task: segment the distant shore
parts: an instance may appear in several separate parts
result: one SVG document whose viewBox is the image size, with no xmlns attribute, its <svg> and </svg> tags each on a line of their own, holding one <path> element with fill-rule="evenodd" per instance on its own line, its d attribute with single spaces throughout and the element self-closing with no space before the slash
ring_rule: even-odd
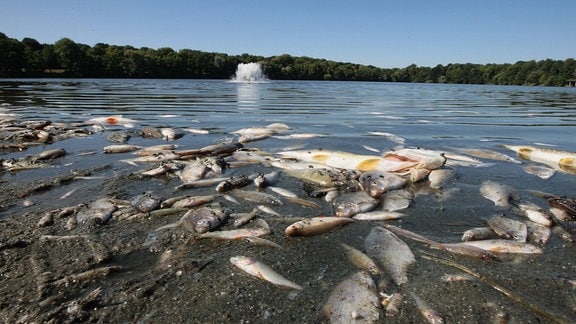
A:
<svg viewBox="0 0 576 324">
<path fill-rule="evenodd" d="M 501 64 L 486 64 L 458 63 L 443 65 L 439 64 L 434 67 L 424 67 L 413 64 L 402 68 L 386 68 L 307 57 L 296 57 L 288 54 L 266 57 L 247 54 L 235 55 L 186 49 L 176 51 L 167 47 L 156 49 L 144 47 L 138 48 L 128 45 L 121 46 L 99 43 L 93 46 L 77 43 L 68 38 L 63 38 L 52 44 L 42 44 L 31 38 L 25 38 L 20 41 L 9 37 L 0 32 L 0 78 L 129 78 L 154 79 L 160 78 L 177 79 L 231 79 L 240 63 L 260 62 L 266 75 L 270 80 L 312 80 L 434 83 L 551 86 L 576 86 L 576 61 L 572 58 L 561 60 L 546 59 L 538 61 L 533 60 Z"/>
</svg>

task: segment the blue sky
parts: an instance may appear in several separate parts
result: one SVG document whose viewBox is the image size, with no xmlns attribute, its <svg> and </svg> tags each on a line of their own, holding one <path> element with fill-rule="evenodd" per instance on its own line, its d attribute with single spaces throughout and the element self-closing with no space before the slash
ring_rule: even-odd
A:
<svg viewBox="0 0 576 324">
<path fill-rule="evenodd" d="M 140 1 L 126 0 L 1 0 L 0 5 L 0 32 L 20 40 L 25 37 L 33 38 L 42 43 L 53 43 L 63 37 L 92 46 L 98 43 L 156 48 L 190 49 L 234 55 L 245 53 L 264 56 L 287 54 L 386 67 L 403 67 L 413 64 L 420 66 L 454 63 L 513 63 L 520 60 L 564 59 L 576 57 L 576 0 L 536 1 L 530 0 L 438 1 L 402 0 L 388 1 L 295 0 L 285 1 L 263 0 L 208 0 Z"/>
</svg>

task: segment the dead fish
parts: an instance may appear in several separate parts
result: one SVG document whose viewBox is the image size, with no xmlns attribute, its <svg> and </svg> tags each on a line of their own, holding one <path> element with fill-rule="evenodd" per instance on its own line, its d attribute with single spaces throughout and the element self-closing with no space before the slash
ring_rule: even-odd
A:
<svg viewBox="0 0 576 324">
<path fill-rule="evenodd" d="M 418 309 L 427 322 L 433 324 L 439 324 L 444 323 L 444 320 L 440 314 L 432 308 L 430 306 L 417 296 L 414 293 L 410 292 L 411 297 L 413 298 L 415 302 Z"/>
<path fill-rule="evenodd" d="M 562 221 L 569 221 L 576 220 L 576 200 L 567 198 L 559 197 L 547 197 L 547 202 L 551 208 L 557 209 L 560 213 L 553 214 L 558 217 Z"/>
<path fill-rule="evenodd" d="M 182 171 L 178 175 L 183 183 L 189 183 L 200 180 L 205 176 L 208 170 L 208 166 L 200 160 L 196 159 L 197 160 L 187 161 Z"/>
<path fill-rule="evenodd" d="M 116 144 L 114 145 L 109 145 L 105 147 L 104 148 L 104 153 L 110 154 L 113 153 L 125 153 L 135 151 L 141 149 L 142 147 L 137 145 L 125 144 Z"/>
<path fill-rule="evenodd" d="M 527 232 L 527 227 L 525 223 L 512 219 L 508 218 L 503 215 L 496 215 L 486 221 L 489 227 L 497 234 L 501 237 L 505 239 L 512 240 L 519 242 L 526 242 L 528 233 Z"/>
<path fill-rule="evenodd" d="M 521 162 L 505 154 L 489 149 L 481 149 L 475 148 L 477 149 L 461 149 L 461 151 L 467 154 L 477 157 L 481 158 L 507 162 L 516 164 L 520 164 Z"/>
<path fill-rule="evenodd" d="M 350 262 L 354 265 L 360 270 L 366 271 L 375 276 L 379 274 L 380 270 L 374 261 L 364 253 L 348 245 L 342 243 L 340 244 L 344 251 Z"/>
<path fill-rule="evenodd" d="M 203 147 L 199 149 L 185 150 L 176 151 L 174 152 L 182 158 L 205 156 L 217 156 L 225 154 L 230 154 L 244 146 L 240 143 L 223 142 L 223 143 L 214 144 Z"/>
<path fill-rule="evenodd" d="M 409 207 L 414 197 L 413 193 L 407 190 L 403 189 L 393 190 L 388 192 L 381 197 L 381 209 L 384 211 L 394 212 L 396 211 L 405 209 Z"/>
<path fill-rule="evenodd" d="M 112 115 L 110 116 L 100 117 L 96 117 L 88 120 L 83 123 L 88 124 L 93 124 L 114 125 L 123 125 L 128 128 L 128 127 L 132 126 L 132 124 L 136 122 L 136 120 L 123 117 L 122 115 Z"/>
<path fill-rule="evenodd" d="M 562 172 L 573 174 L 576 174 L 576 153 L 572 152 L 548 148 L 531 146 L 524 146 L 502 145 L 505 148 L 515 151 L 520 159 L 525 160 L 542 163 Z"/>
<path fill-rule="evenodd" d="M 555 173 L 555 169 L 544 166 L 536 165 L 526 165 L 522 168 L 526 173 L 531 174 L 537 176 L 542 179 L 546 180 L 551 178 Z"/>
<path fill-rule="evenodd" d="M 148 192 L 135 196 L 130 202 L 132 206 L 138 210 L 138 211 L 146 213 L 151 211 L 159 207 L 161 200 L 156 196 Z"/>
<path fill-rule="evenodd" d="M 465 243 L 442 243 L 436 242 L 419 234 L 410 231 L 388 224 L 384 224 L 384 226 L 393 232 L 397 234 L 428 245 L 432 248 L 447 251 L 452 253 L 464 255 L 476 258 L 483 259 L 497 260 L 498 258 L 493 254 L 489 251 L 473 246 L 469 245 L 465 245 Z"/>
<path fill-rule="evenodd" d="M 35 160 L 41 161 L 46 160 L 50 160 L 59 158 L 64 156 L 67 154 L 66 150 L 62 148 L 60 148 L 56 149 L 46 150 L 35 155 L 32 159 Z"/>
<path fill-rule="evenodd" d="M 271 135 L 280 133 L 288 130 L 291 128 L 287 125 L 282 123 L 274 123 L 263 127 L 254 127 L 241 129 L 233 132 L 233 134 L 239 135 L 238 142 L 241 143 L 245 143 L 265 139 L 271 136 Z"/>
<path fill-rule="evenodd" d="M 214 200 L 219 195 L 204 195 L 202 196 L 186 196 L 181 199 L 174 201 L 171 205 L 172 208 L 190 208 L 199 206 L 210 202 Z"/>
<path fill-rule="evenodd" d="M 190 210 L 181 218 L 179 222 L 184 228 L 193 233 L 202 234 L 217 228 L 223 224 L 229 216 L 228 212 L 221 208 L 217 207 L 201 207 L 199 208 Z"/>
<path fill-rule="evenodd" d="M 490 240 L 482 240 L 470 241 L 459 243 L 448 243 L 444 244 L 445 246 L 457 244 L 464 244 L 476 247 L 486 251 L 501 253 L 510 253 L 533 254 L 539 254 L 544 253 L 542 249 L 529 243 L 513 241 L 509 240 L 501 239 L 492 239 Z"/>
<path fill-rule="evenodd" d="M 462 236 L 461 241 L 465 241 L 480 240 L 497 238 L 498 236 L 491 228 L 487 227 L 475 227 L 477 228 L 472 228 L 465 231 Z"/>
<path fill-rule="evenodd" d="M 240 149 L 232 153 L 232 156 L 235 160 L 250 163 L 256 163 L 261 164 L 267 166 L 269 165 L 270 156 L 268 153 L 262 152 L 258 150 L 246 149 Z"/>
<path fill-rule="evenodd" d="M 418 168 L 422 168 L 426 169 L 431 170 L 437 169 L 445 165 L 446 159 L 443 152 L 434 150 L 423 149 L 419 148 L 403 148 L 384 153 L 382 156 L 386 159 L 390 160 L 405 161 L 416 161 L 417 163 L 414 167 Z"/>
<path fill-rule="evenodd" d="M 154 154 L 155 155 L 145 156 L 141 156 L 136 158 L 130 159 L 120 160 L 123 162 L 128 163 L 133 165 L 137 165 L 137 163 L 152 163 L 159 162 L 176 160 L 180 158 L 180 156 L 171 151 L 161 151 Z"/>
<path fill-rule="evenodd" d="M 492 201 L 493 201 L 496 206 L 505 207 L 509 207 L 509 200 L 518 200 L 519 196 L 515 189 L 507 185 L 499 183 L 489 180 L 482 182 L 480 187 L 480 191 L 483 197 Z"/>
<path fill-rule="evenodd" d="M 102 198 L 87 204 L 89 205 L 79 211 L 76 215 L 76 219 L 77 223 L 82 224 L 92 222 L 103 225 L 109 222 L 113 213 L 119 208 L 108 198 Z"/>
<path fill-rule="evenodd" d="M 331 292 L 323 308 L 323 315 L 332 323 L 375 323 L 380 322 L 383 318 L 383 311 L 380 305 L 375 283 L 368 273 L 364 271 L 358 271 L 338 284 Z"/>
<path fill-rule="evenodd" d="M 373 198 L 364 191 L 355 192 L 342 194 L 335 198 L 332 203 L 334 208 L 334 213 L 336 217 L 351 217 L 358 213 L 367 212 L 372 210 L 378 205 L 379 201 Z"/>
<path fill-rule="evenodd" d="M 355 220 L 372 221 L 381 221 L 388 220 L 399 219 L 405 216 L 403 213 L 387 211 L 382 210 L 380 211 L 373 211 L 365 213 L 358 213 L 351 217 Z"/>
<path fill-rule="evenodd" d="M 258 210 L 257 208 L 253 208 L 252 212 L 246 213 L 235 213 L 230 216 L 232 216 L 234 220 L 233 225 L 235 227 L 239 227 L 249 222 L 255 217 L 256 217 Z"/>
<path fill-rule="evenodd" d="M 253 227 L 249 228 L 236 229 L 230 230 L 206 232 L 196 237 L 199 238 L 211 238 L 223 240 L 235 240 L 242 239 L 248 237 L 256 237 L 268 235 L 272 233 L 270 228 L 268 224 L 262 219 L 258 219 L 254 222 L 257 224 Z"/>
<path fill-rule="evenodd" d="M 208 187 L 213 186 L 214 186 L 224 181 L 229 179 L 230 178 L 221 177 L 217 177 L 215 178 L 211 178 L 203 179 L 187 183 L 184 183 L 174 188 L 177 190 Z"/>
<path fill-rule="evenodd" d="M 401 240 L 392 232 L 382 227 L 378 226 L 372 229 L 370 233 L 365 239 L 365 248 L 366 254 L 374 260 L 381 268 L 386 270 L 396 285 L 402 285 L 408 281 L 407 275 L 408 267 L 416 261 L 414 255 L 408 245 Z"/>
<path fill-rule="evenodd" d="M 296 222 L 288 226 L 285 230 L 285 234 L 288 236 L 309 236 L 316 235 L 328 232 L 335 228 L 340 226 L 346 224 L 353 222 L 353 220 L 349 218 L 335 217 L 323 217 L 315 217 Z"/>
<path fill-rule="evenodd" d="M 280 177 L 280 172 L 278 171 L 273 171 L 265 174 L 261 173 L 257 175 L 255 179 L 253 181 L 256 187 L 261 189 L 270 186 L 275 185 L 278 181 Z"/>
<path fill-rule="evenodd" d="M 270 194 L 262 192 L 250 191 L 236 189 L 232 191 L 232 195 L 236 196 L 245 200 L 253 202 L 260 204 L 279 205 L 283 205 L 284 203 L 276 197 Z"/>
<path fill-rule="evenodd" d="M 373 171 L 369 171 L 363 173 L 358 179 L 362 186 L 364 190 L 372 197 L 377 199 L 381 196 L 386 192 L 390 190 L 400 189 L 406 185 L 407 180 L 400 176 L 399 175 L 385 172 Z"/>
<path fill-rule="evenodd" d="M 160 176 L 165 174 L 174 169 L 174 164 L 170 163 L 159 163 L 161 164 L 156 167 L 151 169 L 140 171 L 139 174 L 146 176 L 152 176 L 150 177 Z"/>
<path fill-rule="evenodd" d="M 302 290 L 303 287 L 287 279 L 273 270 L 272 268 L 261 262 L 249 257 L 241 256 L 230 257 L 230 262 L 237 267 L 243 271 L 251 275 L 267 281 L 277 286 L 284 288 L 289 288 L 298 290 Z"/>
<path fill-rule="evenodd" d="M 532 222 L 527 222 L 528 234 L 528 242 L 540 244 L 545 244 L 549 239 L 552 233 L 551 227 Z"/>
<path fill-rule="evenodd" d="M 175 140 L 180 138 L 184 136 L 185 133 L 178 129 L 170 128 L 160 128 L 160 133 L 163 139 L 169 141 Z"/>
<path fill-rule="evenodd" d="M 391 172 L 402 171 L 418 165 L 418 161 L 403 159 L 392 159 L 371 155 L 360 155 L 341 151 L 319 150 L 297 151 L 286 151 L 278 153 L 285 158 L 291 158 L 306 162 L 317 162 L 332 167 L 364 171 L 374 171 L 372 170 Z"/>
<path fill-rule="evenodd" d="M 139 156 L 148 156 L 153 155 L 160 152 L 171 151 L 176 149 L 178 145 L 172 144 L 159 144 L 161 145 L 156 145 L 144 147 L 136 152 L 133 153 Z"/>
<path fill-rule="evenodd" d="M 242 187 L 244 187 L 251 183 L 251 181 L 248 176 L 242 175 L 238 176 L 233 176 L 219 183 L 216 187 L 216 191 L 219 192 L 223 192 Z"/>
<path fill-rule="evenodd" d="M 538 206 L 532 203 L 519 203 L 517 205 L 521 212 L 530 220 L 535 223 L 550 227 L 553 225 L 553 221 L 552 217 L 548 213 Z"/>
<path fill-rule="evenodd" d="M 281 248 L 283 247 L 276 243 L 266 239 L 260 237 L 248 236 L 249 237 L 245 237 L 244 240 L 252 244 L 266 246 L 275 248 L 279 249 L 283 249 Z"/>
<path fill-rule="evenodd" d="M 412 168 L 411 170 L 410 168 L 409 178 L 410 182 L 415 183 L 423 180 L 427 178 L 431 171 L 431 170 L 420 168 Z"/>
<path fill-rule="evenodd" d="M 322 168 L 309 168 L 305 169 L 287 169 L 283 171 L 285 175 L 299 179 L 306 182 L 318 185 L 324 187 L 332 187 L 334 184 L 333 179 L 330 172 L 326 169 Z"/>
<path fill-rule="evenodd" d="M 268 186 L 268 189 L 284 197 L 289 198 L 298 198 L 297 194 L 293 193 L 293 192 L 283 188 L 272 186 Z"/>
<path fill-rule="evenodd" d="M 428 178 L 430 187 L 436 189 L 441 188 L 455 178 L 456 174 L 455 170 L 446 168 L 442 169 L 438 169 L 430 171 Z"/>
</svg>

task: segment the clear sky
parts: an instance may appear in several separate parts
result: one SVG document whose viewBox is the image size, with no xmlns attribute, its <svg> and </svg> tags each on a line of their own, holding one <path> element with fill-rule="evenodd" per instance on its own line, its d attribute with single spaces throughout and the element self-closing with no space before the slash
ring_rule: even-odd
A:
<svg viewBox="0 0 576 324">
<path fill-rule="evenodd" d="M 188 49 L 237 55 L 247 53 L 264 57 L 286 54 L 371 65 L 388 68 L 403 67 L 413 64 L 432 67 L 438 64 L 461 63 L 514 63 L 520 60 L 564 59 L 576 57 L 576 0 L 376 0 L 372 1 L 352 0 L 290 0 L 286 1 L 268 0 L 167 0 L 163 1 L 131 0 L 1 0 L 0 5 L 0 31 L 9 37 L 21 40 L 25 37 L 52 44 L 65 36 L 76 42 L 92 46 L 98 43 L 156 48 L 169 47 L 175 50 Z"/>
</svg>

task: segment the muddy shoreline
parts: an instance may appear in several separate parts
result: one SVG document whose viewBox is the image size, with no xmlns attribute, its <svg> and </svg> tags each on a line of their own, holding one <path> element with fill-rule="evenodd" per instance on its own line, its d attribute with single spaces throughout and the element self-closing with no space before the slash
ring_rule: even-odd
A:
<svg viewBox="0 0 576 324">
<path fill-rule="evenodd" d="M 243 240 L 197 239 L 182 227 L 155 231 L 161 227 L 179 220 L 184 213 L 153 217 L 123 204 L 107 223 L 70 224 L 78 211 L 62 212 L 66 208 L 81 208 L 98 199 L 107 197 L 127 202 L 140 193 L 149 192 L 163 199 L 179 195 L 208 195 L 214 193 L 214 187 L 174 190 L 182 182 L 174 176 L 142 176 L 140 172 L 157 164 L 125 164 L 119 160 L 133 157 L 132 153 L 104 154 L 102 150 L 111 131 L 125 131 L 120 126 L 94 133 L 87 125 L 82 135 L 54 141 L 61 130 L 52 131 L 52 140 L 19 152 L 5 149 L 1 159 L 22 158 L 56 147 L 66 148 L 67 155 L 46 161 L 47 167 L 12 172 L 4 171 L 0 196 L 0 266 L 1 288 L 0 317 L 5 323 L 56 322 L 157 322 L 162 321 L 204 323 L 229 322 L 252 323 L 288 321 L 306 323 L 328 322 L 320 316 L 324 303 L 334 286 L 357 271 L 338 247 L 341 242 L 362 250 L 365 236 L 380 222 L 355 222 L 324 234 L 310 237 L 286 237 L 284 229 L 297 219 L 333 214 L 332 206 L 321 198 L 308 197 L 301 180 L 282 176 L 278 185 L 318 204 L 319 208 L 287 203 L 272 208 L 282 216 L 259 214 L 270 226 L 273 233 L 264 238 L 281 245 L 282 249 L 252 244 Z M 447 322 L 482 322 L 495 321 L 537 323 L 546 319 L 478 280 L 447 283 L 439 279 L 447 273 L 459 273 L 456 269 L 422 258 L 422 254 L 429 253 L 461 263 L 509 288 L 562 319 L 574 318 L 576 311 L 574 276 L 576 257 L 574 245 L 555 236 L 545 246 L 545 253 L 534 256 L 510 257 L 503 262 L 487 262 L 431 249 L 413 241 L 405 240 L 417 255 L 417 265 L 410 269 L 408 283 L 400 288 L 390 284 L 386 278 L 377 278 L 378 283 L 393 292 L 415 292 L 442 315 Z M 457 241 L 464 229 L 482 224 L 487 210 L 494 210 L 493 204 L 478 195 L 477 183 L 466 183 L 482 171 L 457 168 L 460 178 L 448 188 L 458 188 L 458 196 L 441 202 L 439 192 L 418 196 L 406 211 L 408 218 L 390 223 L 445 241 Z M 302 291 L 286 290 L 248 275 L 231 265 L 229 259 L 237 255 L 247 255 L 258 259 L 304 287 Z M 406 298 L 396 316 L 383 318 L 382 322 L 422 322 L 422 316 L 413 300 Z M 213 137 L 187 135 L 173 142 L 193 150 L 216 142 Z M 264 173 L 272 171 L 273 167 L 254 164 L 226 170 L 225 175 Z M 243 201 L 237 204 L 219 196 L 214 201 L 237 212 L 250 212 L 257 204 Z M 133 137 L 129 142 L 137 145 L 148 146 L 164 143 L 162 138 Z M 279 141 L 274 138 L 245 144 L 246 148 L 266 148 L 268 141 Z M 411 191 L 427 190 L 427 184 L 413 184 Z M 50 221 L 40 222 L 50 212 L 54 214 Z M 219 230 L 233 229 L 229 223 Z M 4 144 L 23 143 L 19 140 Z"/>
</svg>

